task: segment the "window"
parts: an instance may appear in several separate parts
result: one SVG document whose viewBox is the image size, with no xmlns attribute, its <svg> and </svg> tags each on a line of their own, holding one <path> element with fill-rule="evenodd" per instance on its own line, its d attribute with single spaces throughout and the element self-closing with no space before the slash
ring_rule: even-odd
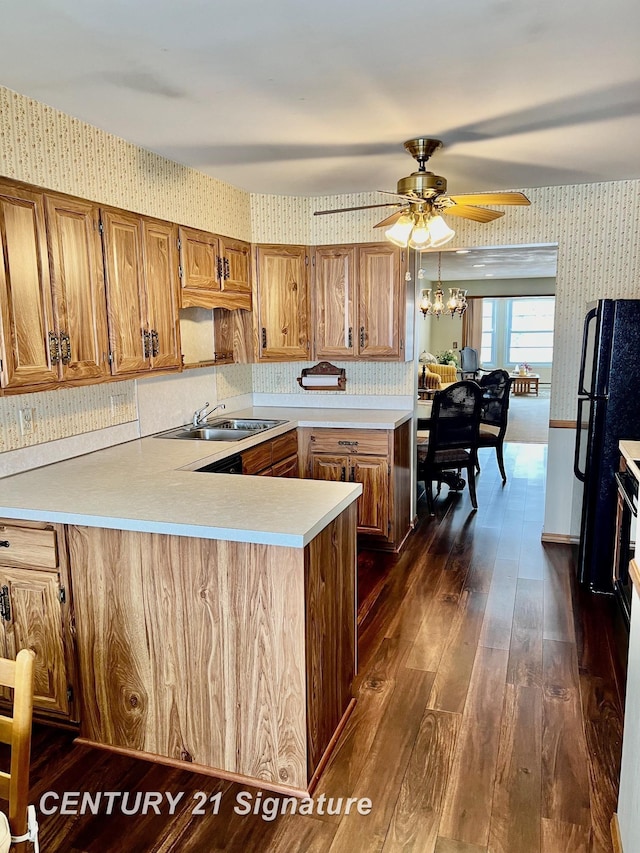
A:
<svg viewBox="0 0 640 853">
<path fill-rule="evenodd" d="M 496 325 L 496 303 L 494 299 L 486 298 L 482 300 L 482 331 L 480 360 L 482 365 L 489 366 L 494 366 L 496 363 L 495 353 L 496 347 L 495 333 Z"/>
<path fill-rule="evenodd" d="M 516 298 L 511 300 L 508 327 L 508 363 L 513 364 L 525 363 L 540 365 L 551 365 L 553 352 L 554 307 L 555 301 L 554 297 L 538 297 L 536 298 Z"/>
</svg>

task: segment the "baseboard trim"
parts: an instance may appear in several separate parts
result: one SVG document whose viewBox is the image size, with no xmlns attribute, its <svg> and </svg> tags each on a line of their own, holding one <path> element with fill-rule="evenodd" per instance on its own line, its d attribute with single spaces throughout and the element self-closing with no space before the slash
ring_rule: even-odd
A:
<svg viewBox="0 0 640 853">
<path fill-rule="evenodd" d="M 610 825 L 613 848 L 614 853 L 624 853 L 622 843 L 617 813 L 614 813 Z"/>
<path fill-rule="evenodd" d="M 579 537 L 570 535 L 546 533 L 542 533 L 541 540 L 543 542 L 559 544 L 579 544 Z"/>
</svg>

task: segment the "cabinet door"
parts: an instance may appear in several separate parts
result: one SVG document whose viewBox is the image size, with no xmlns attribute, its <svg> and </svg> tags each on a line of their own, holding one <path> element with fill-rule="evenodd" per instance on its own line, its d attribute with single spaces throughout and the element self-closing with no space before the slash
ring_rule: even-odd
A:
<svg viewBox="0 0 640 853">
<path fill-rule="evenodd" d="M 298 458 L 296 454 L 273 465 L 272 469 L 274 477 L 293 478 L 298 478 Z"/>
<path fill-rule="evenodd" d="M 1 383 L 4 388 L 19 388 L 54 382 L 58 379 L 58 369 L 52 360 L 48 336 L 54 334 L 51 287 L 47 255 L 43 195 L 38 193 L 0 183 L 0 356 L 2 360 Z M 52 358 L 56 361 L 56 349 L 54 344 Z"/>
<path fill-rule="evenodd" d="M 389 463 L 386 457 L 376 457 L 358 456 L 349 458 L 350 480 L 363 484 L 363 492 L 358 501 L 358 532 L 387 536 L 389 532 Z"/>
<path fill-rule="evenodd" d="M 106 308 L 102 257 L 99 230 L 99 209 L 89 202 L 46 195 L 45 203 L 52 286 L 57 322 L 57 333 L 60 341 L 62 378 L 69 379 L 100 378 L 109 374 Z"/>
<path fill-rule="evenodd" d="M 203 231 L 181 227 L 179 231 L 180 249 L 181 276 L 182 288 L 186 291 L 198 291 L 206 293 L 221 292 L 221 283 L 218 266 L 219 248 L 219 242 L 217 236 Z M 188 305 L 198 304 L 187 299 L 183 304 Z"/>
<path fill-rule="evenodd" d="M 147 330 L 150 336 L 151 358 L 151 368 L 156 369 L 180 368 L 181 362 L 177 300 L 178 300 L 178 281 L 177 228 L 170 223 L 142 219 L 144 266 L 144 276 L 147 312 Z"/>
<path fill-rule="evenodd" d="M 347 481 L 350 461 L 346 456 L 334 456 L 317 454 L 312 454 L 311 459 L 311 478 L 333 481 Z"/>
<path fill-rule="evenodd" d="M 307 276 L 307 249 L 302 246 L 258 246 L 256 250 L 256 269 L 258 310 L 257 315 L 259 358 L 263 360 L 283 361 L 308 359 L 309 355 L 309 310 Z"/>
<path fill-rule="evenodd" d="M 251 293 L 250 272 L 250 245 L 244 242 L 220 236 L 219 240 L 220 256 L 222 260 L 222 273 L 223 277 L 222 286 L 223 291 Z"/>
<path fill-rule="evenodd" d="M 358 337 L 358 354 L 362 357 L 374 359 L 400 359 L 404 354 L 404 342 L 401 338 L 401 320 L 405 302 L 401 297 L 403 282 L 401 282 L 401 254 L 398 248 L 381 244 L 372 244 L 358 247 L 359 269 Z"/>
<path fill-rule="evenodd" d="M 149 367 L 146 339 L 146 307 L 144 299 L 142 237 L 139 217 L 122 211 L 104 210 L 102 216 L 107 295 L 109 336 L 112 363 L 111 368 L 114 375 L 146 371 Z"/>
<path fill-rule="evenodd" d="M 40 710 L 68 715 L 69 711 L 68 684 L 63 635 L 63 622 L 60 598 L 60 578 L 57 573 L 31 569 L 17 569 L 0 567 L 0 587 L 4 593 L 3 622 L 7 656 L 13 660 L 22 648 L 31 648 L 35 651 L 34 707 Z"/>
<path fill-rule="evenodd" d="M 314 315 L 315 355 L 320 358 L 351 359 L 355 353 L 354 345 L 356 266 L 356 251 L 355 246 L 318 247 L 315 252 L 315 283 L 314 287 L 315 309 Z"/>
</svg>

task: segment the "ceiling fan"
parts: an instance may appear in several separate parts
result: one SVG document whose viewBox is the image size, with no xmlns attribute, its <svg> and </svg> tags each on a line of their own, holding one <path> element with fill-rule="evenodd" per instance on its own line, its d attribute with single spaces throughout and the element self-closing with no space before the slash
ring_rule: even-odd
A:
<svg viewBox="0 0 640 853">
<path fill-rule="evenodd" d="M 445 178 L 426 170 L 426 164 L 434 152 L 443 146 L 441 140 L 425 137 L 419 137 L 405 142 L 404 147 L 418 163 L 418 170 L 399 180 L 396 193 L 386 193 L 399 197 L 402 201 L 329 210 L 315 211 L 314 215 L 324 215 L 357 210 L 392 206 L 399 209 L 375 225 L 376 228 L 386 227 L 385 237 L 398 246 L 417 249 L 436 248 L 443 245 L 454 237 L 455 233 L 442 218 L 442 213 L 483 223 L 492 221 L 504 215 L 504 211 L 489 210 L 481 205 L 530 205 L 529 199 L 521 192 L 498 192 L 446 195 L 447 183 Z"/>
</svg>

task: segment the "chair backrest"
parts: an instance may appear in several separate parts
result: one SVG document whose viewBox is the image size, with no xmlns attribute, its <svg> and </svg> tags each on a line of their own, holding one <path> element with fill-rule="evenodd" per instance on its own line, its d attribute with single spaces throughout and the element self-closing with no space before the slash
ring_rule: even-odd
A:
<svg viewBox="0 0 640 853">
<path fill-rule="evenodd" d="M 506 432 L 510 394 L 510 390 L 513 380 L 504 369 L 496 369 L 481 377 L 479 384 L 482 390 L 482 403 L 480 419 L 481 423 L 496 427 Z"/>
<path fill-rule="evenodd" d="M 9 801 L 9 822 L 12 835 L 19 836 L 25 834 L 27 827 L 27 811 L 29 791 L 29 773 L 31 742 L 34 667 L 35 653 L 29 649 L 24 649 L 19 652 L 15 661 L 0 657 L 0 686 L 14 688 L 12 717 L 0 715 L 0 741 L 11 745 L 10 772 L 0 772 L 0 797 Z"/>
<path fill-rule="evenodd" d="M 482 393 L 480 386 L 473 380 L 461 380 L 436 393 L 433 400 L 430 424 L 429 440 L 426 460 L 428 465 L 438 450 L 462 448 L 469 448 L 477 445 L 478 439 Z"/>
<path fill-rule="evenodd" d="M 466 346 L 460 350 L 460 370 L 462 374 L 469 373 L 474 373 L 478 371 L 480 366 L 479 361 L 479 355 L 477 349 Z"/>
</svg>

